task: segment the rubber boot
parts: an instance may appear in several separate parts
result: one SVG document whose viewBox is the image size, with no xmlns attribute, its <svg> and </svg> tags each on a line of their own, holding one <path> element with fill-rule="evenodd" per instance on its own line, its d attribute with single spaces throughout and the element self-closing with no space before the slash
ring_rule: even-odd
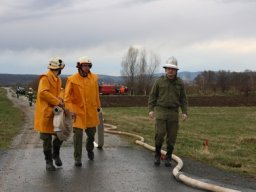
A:
<svg viewBox="0 0 256 192">
<path fill-rule="evenodd" d="M 51 161 L 47 160 L 46 163 L 46 170 L 49 171 L 55 171 L 56 169 L 54 165 L 53 166 L 53 161 Z"/>
<path fill-rule="evenodd" d="M 167 146 L 167 152 L 165 162 L 165 166 L 167 167 L 171 167 L 172 155 L 173 150 L 173 146 Z"/>
<path fill-rule="evenodd" d="M 161 146 L 156 145 L 155 148 L 155 157 L 154 162 L 155 166 L 159 166 L 160 165 L 161 151 Z"/>
<path fill-rule="evenodd" d="M 87 153 L 88 157 L 90 160 L 94 160 L 94 154 L 93 150 L 88 150 Z"/>
<path fill-rule="evenodd" d="M 55 162 L 55 165 L 58 166 L 62 166 L 62 162 L 59 155 L 60 153 L 60 147 L 55 147 L 57 146 L 53 147 L 53 158 Z"/>
<path fill-rule="evenodd" d="M 55 171 L 56 169 L 54 165 L 53 166 L 52 153 L 51 151 L 44 151 L 46 163 L 46 170 L 49 171 Z"/>
<path fill-rule="evenodd" d="M 81 167 L 82 165 L 82 164 L 81 160 L 75 160 L 75 166 L 77 167 Z"/>
</svg>

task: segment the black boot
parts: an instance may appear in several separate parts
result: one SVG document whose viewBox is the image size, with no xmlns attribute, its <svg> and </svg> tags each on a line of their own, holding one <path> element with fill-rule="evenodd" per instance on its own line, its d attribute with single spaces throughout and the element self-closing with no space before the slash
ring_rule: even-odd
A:
<svg viewBox="0 0 256 192">
<path fill-rule="evenodd" d="M 94 154 L 93 150 L 88 150 L 87 153 L 88 157 L 90 160 L 94 160 Z"/>
<path fill-rule="evenodd" d="M 53 161 L 48 161 L 47 159 L 46 164 L 46 170 L 49 171 L 55 171 L 56 169 L 54 165 L 53 166 Z"/>
<path fill-rule="evenodd" d="M 172 155 L 173 150 L 173 146 L 169 145 L 171 146 L 167 146 L 167 152 L 165 162 L 165 166 L 167 167 L 171 167 Z"/>
<path fill-rule="evenodd" d="M 53 166 L 52 153 L 51 151 L 44 151 L 46 163 L 46 170 L 49 171 L 55 171 L 56 169 L 54 165 Z"/>
<path fill-rule="evenodd" d="M 54 146 L 53 149 L 53 158 L 55 162 L 55 165 L 58 166 L 62 166 L 62 162 L 59 155 L 60 151 L 60 147 L 58 147 Z"/>
<path fill-rule="evenodd" d="M 154 164 L 157 166 L 161 165 L 160 164 L 161 150 L 161 146 L 156 145 L 155 148 L 155 157 Z"/>
<path fill-rule="evenodd" d="M 75 166 L 77 167 L 81 167 L 82 165 L 82 164 L 81 160 L 75 160 Z"/>
</svg>

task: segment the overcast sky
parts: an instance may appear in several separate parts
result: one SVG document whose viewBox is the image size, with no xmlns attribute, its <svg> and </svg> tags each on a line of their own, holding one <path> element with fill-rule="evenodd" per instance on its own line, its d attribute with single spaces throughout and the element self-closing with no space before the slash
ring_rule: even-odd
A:
<svg viewBox="0 0 256 192">
<path fill-rule="evenodd" d="M 252 0 L 41 0 L 0 0 L 0 73 L 23 74 L 40 74 L 46 72 L 49 59 L 54 56 L 60 56 L 66 64 L 62 74 L 71 74 L 77 71 L 75 67 L 78 58 L 85 55 L 89 56 L 93 63 L 92 71 L 98 74 L 115 75 L 120 75 L 122 57 L 126 54 L 129 47 L 136 45 L 142 46 L 147 50 L 152 51 L 160 57 L 162 65 L 170 56 L 176 57 L 179 64 L 180 71 L 226 70 L 233 71 L 256 70 L 256 1 Z M 158 72 L 163 72 L 161 67 Z"/>
</svg>

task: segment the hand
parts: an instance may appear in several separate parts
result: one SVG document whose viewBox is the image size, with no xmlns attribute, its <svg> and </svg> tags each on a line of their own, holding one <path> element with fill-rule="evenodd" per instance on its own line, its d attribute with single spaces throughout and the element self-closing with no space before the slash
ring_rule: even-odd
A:
<svg viewBox="0 0 256 192">
<path fill-rule="evenodd" d="M 182 121 L 186 121 L 188 117 L 187 118 L 187 114 L 182 113 L 181 116 Z"/>
<path fill-rule="evenodd" d="M 62 100 L 58 106 L 64 109 L 65 106 L 63 101 Z"/>
<path fill-rule="evenodd" d="M 154 111 L 150 111 L 149 114 L 150 119 L 154 119 L 155 117 Z"/>
<path fill-rule="evenodd" d="M 74 123 L 76 120 L 76 113 L 72 112 L 69 113 L 71 113 L 71 117 Z"/>
</svg>

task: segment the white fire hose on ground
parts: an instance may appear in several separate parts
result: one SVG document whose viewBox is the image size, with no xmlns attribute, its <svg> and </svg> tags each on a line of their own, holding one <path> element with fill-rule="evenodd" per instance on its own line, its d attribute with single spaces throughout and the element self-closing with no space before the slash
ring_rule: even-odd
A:
<svg viewBox="0 0 256 192">
<path fill-rule="evenodd" d="M 240 191 L 236 190 L 219 186 L 200 181 L 189 177 L 185 175 L 181 172 L 179 171 L 182 169 L 183 165 L 183 161 L 177 156 L 173 154 L 172 155 L 172 159 L 174 159 L 177 163 L 176 167 L 174 168 L 172 172 L 174 176 L 177 180 L 182 182 L 188 185 L 196 188 L 203 189 L 208 191 L 219 192 L 238 192 Z M 155 147 L 152 146 L 144 142 L 144 138 L 138 135 L 126 132 L 118 131 L 116 130 L 117 128 L 118 127 L 108 124 L 105 123 L 104 126 L 107 127 L 109 127 L 104 130 L 107 133 L 124 135 L 133 137 L 137 139 L 135 142 L 135 143 L 144 147 L 152 151 L 155 151 Z M 166 151 L 162 150 L 161 149 L 161 153 L 164 155 L 166 155 Z"/>
<path fill-rule="evenodd" d="M 180 170 L 182 169 L 183 165 L 183 161 L 177 156 L 173 154 L 172 155 L 172 159 L 174 159 L 177 163 L 176 167 L 174 168 L 172 172 L 174 176 L 177 180 L 182 182 L 190 186 L 197 188 L 215 192 L 239 192 L 239 191 L 211 184 L 194 179 L 187 176 L 183 174 Z M 72 128 L 72 120 L 71 113 L 67 110 L 64 111 L 63 109 L 57 106 L 53 108 L 54 118 L 53 122 L 54 126 L 54 130 L 61 141 L 62 140 L 67 140 L 70 135 Z M 136 139 L 135 143 L 144 147 L 152 151 L 155 151 L 155 147 L 152 146 L 144 142 L 144 138 L 141 136 L 131 133 L 119 131 L 116 131 L 117 127 L 109 124 L 103 123 L 103 118 L 102 111 L 100 111 L 99 114 L 100 123 L 98 127 L 97 126 L 98 138 L 98 144 L 94 143 L 98 148 L 102 148 L 104 143 L 104 131 L 107 133 L 115 134 L 124 135 L 136 138 Z M 162 155 L 166 155 L 166 151 L 162 150 L 161 151 Z M 109 128 L 104 129 L 104 126 Z"/>
</svg>

